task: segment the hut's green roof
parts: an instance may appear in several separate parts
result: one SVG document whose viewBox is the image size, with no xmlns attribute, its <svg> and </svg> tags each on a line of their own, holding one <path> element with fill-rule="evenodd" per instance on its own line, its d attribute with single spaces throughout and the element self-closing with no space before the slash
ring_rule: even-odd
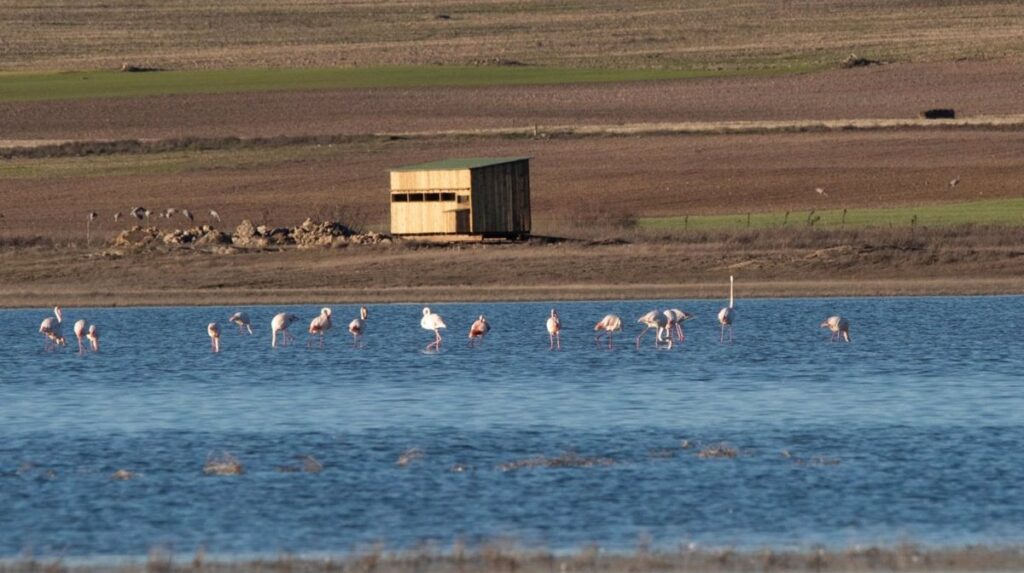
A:
<svg viewBox="0 0 1024 573">
<path fill-rule="evenodd" d="M 401 166 L 392 168 L 389 170 L 398 172 L 413 171 L 448 170 L 469 169 L 485 167 L 500 164 L 529 159 L 529 157 L 479 157 L 475 158 L 454 158 L 418 164 Z"/>
</svg>

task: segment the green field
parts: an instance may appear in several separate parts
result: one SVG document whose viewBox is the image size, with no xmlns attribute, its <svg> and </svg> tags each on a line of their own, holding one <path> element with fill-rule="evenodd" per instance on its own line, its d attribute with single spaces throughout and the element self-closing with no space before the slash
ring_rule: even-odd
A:
<svg viewBox="0 0 1024 573">
<path fill-rule="evenodd" d="M 177 94 L 356 88 L 456 87 L 534 85 L 662 80 L 811 72 L 809 65 L 778 69 L 722 70 L 669 70 L 647 69 L 626 70 L 553 68 L 525 66 L 406 66 L 396 67 L 293 69 L 248 69 L 169 71 L 134 73 L 113 71 L 61 72 L 18 72 L 0 73 L 0 101 L 33 101 L 111 97 L 130 97 Z"/>
<path fill-rule="evenodd" d="M 1008 199 L 926 205 L 910 207 L 867 209 L 850 209 L 845 212 L 841 209 L 813 211 L 774 212 L 726 215 L 682 216 L 650 218 L 639 218 L 638 225 L 641 229 L 655 231 L 689 231 L 760 229 L 788 227 L 792 228 L 889 227 L 934 226 L 951 226 L 971 224 L 1010 225 L 1024 225 L 1024 198 Z"/>
</svg>

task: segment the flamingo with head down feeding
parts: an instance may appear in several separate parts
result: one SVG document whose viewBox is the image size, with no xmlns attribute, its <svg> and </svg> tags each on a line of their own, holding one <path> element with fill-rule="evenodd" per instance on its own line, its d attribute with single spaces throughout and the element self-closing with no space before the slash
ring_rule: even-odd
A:
<svg viewBox="0 0 1024 573">
<path fill-rule="evenodd" d="M 834 342 L 841 338 L 848 344 L 851 340 L 849 332 L 849 321 L 845 318 L 837 315 L 826 318 L 820 325 L 821 328 L 828 328 L 831 332 L 831 341 Z"/>
<path fill-rule="evenodd" d="M 93 352 L 98 352 L 99 348 L 100 332 L 98 328 L 95 324 L 90 325 L 86 336 L 90 343 Z"/>
<path fill-rule="evenodd" d="M 76 321 L 73 327 L 73 331 L 76 337 L 79 351 L 77 352 L 81 355 L 84 355 L 86 351 L 86 347 L 83 341 L 87 334 L 87 322 L 85 319 L 81 319 Z"/>
<path fill-rule="evenodd" d="M 612 334 L 617 331 L 621 331 L 622 325 L 621 319 L 617 315 L 609 314 L 596 324 L 594 328 L 598 333 L 595 337 L 595 344 L 599 344 L 601 336 L 606 336 L 609 350 L 613 347 L 612 340 Z"/>
<path fill-rule="evenodd" d="M 670 334 L 674 330 L 677 340 L 681 343 L 685 341 L 685 333 L 683 327 L 683 322 L 694 319 L 695 315 L 676 308 L 665 310 L 664 313 L 668 320 L 666 327 Z"/>
<path fill-rule="evenodd" d="M 239 334 L 243 334 L 247 331 L 249 335 L 253 334 L 252 324 L 249 314 L 243 311 L 233 313 L 228 321 L 237 325 L 238 326 Z"/>
<path fill-rule="evenodd" d="M 668 328 L 668 318 L 656 310 L 652 310 L 639 318 L 637 322 L 645 325 L 645 328 L 636 339 L 636 347 L 639 349 L 641 339 L 652 328 L 656 329 L 655 343 L 655 347 L 659 349 L 663 342 L 667 342 L 667 346 L 670 350 L 673 344 L 670 332 Z"/>
<path fill-rule="evenodd" d="M 272 334 L 272 347 L 276 347 L 279 332 L 282 340 L 280 345 L 285 346 L 294 341 L 294 336 L 287 330 L 290 325 L 299 319 L 296 315 L 289 313 L 280 313 L 275 315 L 271 322 Z"/>
</svg>

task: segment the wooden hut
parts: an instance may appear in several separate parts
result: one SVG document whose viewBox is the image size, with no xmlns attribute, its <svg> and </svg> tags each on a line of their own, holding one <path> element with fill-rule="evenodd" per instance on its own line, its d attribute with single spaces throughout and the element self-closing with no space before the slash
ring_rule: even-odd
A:
<svg viewBox="0 0 1024 573">
<path fill-rule="evenodd" d="M 390 169 L 391 233 L 397 235 L 414 235 L 473 238 L 524 238 L 531 230 L 529 168 L 529 157 L 505 157 L 501 158 L 461 158 L 399 167 Z"/>
</svg>

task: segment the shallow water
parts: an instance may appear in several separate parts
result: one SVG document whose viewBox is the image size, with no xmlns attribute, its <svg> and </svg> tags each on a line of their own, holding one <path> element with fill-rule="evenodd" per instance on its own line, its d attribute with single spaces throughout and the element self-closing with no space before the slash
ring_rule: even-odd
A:
<svg viewBox="0 0 1024 573">
<path fill-rule="evenodd" d="M 378 540 L 392 548 L 509 536 L 525 544 L 568 550 L 593 541 L 608 549 L 631 549 L 641 537 L 660 545 L 831 546 L 911 540 L 927 544 L 1010 543 L 1024 541 L 1024 386 L 1023 297 L 951 298 L 739 300 L 734 345 L 721 345 L 715 315 L 721 303 L 703 300 L 558 303 L 564 329 L 562 352 L 550 352 L 544 325 L 550 304 L 454 304 L 433 306 L 450 325 L 440 353 L 422 351 L 433 335 L 419 328 L 419 305 L 371 306 L 365 349 L 353 349 L 343 326 L 358 313 L 356 306 L 334 306 L 336 324 L 323 350 L 305 348 L 304 326 L 319 310 L 312 307 L 252 307 L 256 336 L 239 336 L 225 320 L 234 308 L 65 309 L 65 335 L 79 317 L 102 326 L 102 352 L 79 357 L 72 349 L 46 354 L 36 329 L 49 310 L 0 311 L 0 555 L 142 555 L 155 545 L 186 553 L 202 545 L 215 554 L 343 552 Z M 667 305 L 695 312 L 684 345 L 655 351 L 651 335 L 635 350 L 636 316 Z M 268 324 L 273 313 L 286 310 L 300 315 L 298 345 L 271 350 Z M 626 329 L 612 352 L 594 346 L 591 326 L 608 311 L 622 315 Z M 242 476 L 204 477 L 202 467 L 209 454 L 229 451 L 246 466 Z M 832 312 L 851 317 L 853 344 L 831 344 L 818 323 Z M 465 332 L 482 311 L 494 328 L 481 348 L 467 348 Z M 739 450 L 736 459 L 700 459 L 700 448 L 723 441 Z M 211 354 L 205 326 L 216 318 L 224 330 L 222 354 Z M 539 456 L 588 467 L 502 467 Z M 324 464 L 321 473 L 281 472 L 308 454 Z M 121 467 L 140 474 L 132 481 L 109 479 Z M 395 462 L 413 447 L 423 454 L 403 466 Z"/>
</svg>

